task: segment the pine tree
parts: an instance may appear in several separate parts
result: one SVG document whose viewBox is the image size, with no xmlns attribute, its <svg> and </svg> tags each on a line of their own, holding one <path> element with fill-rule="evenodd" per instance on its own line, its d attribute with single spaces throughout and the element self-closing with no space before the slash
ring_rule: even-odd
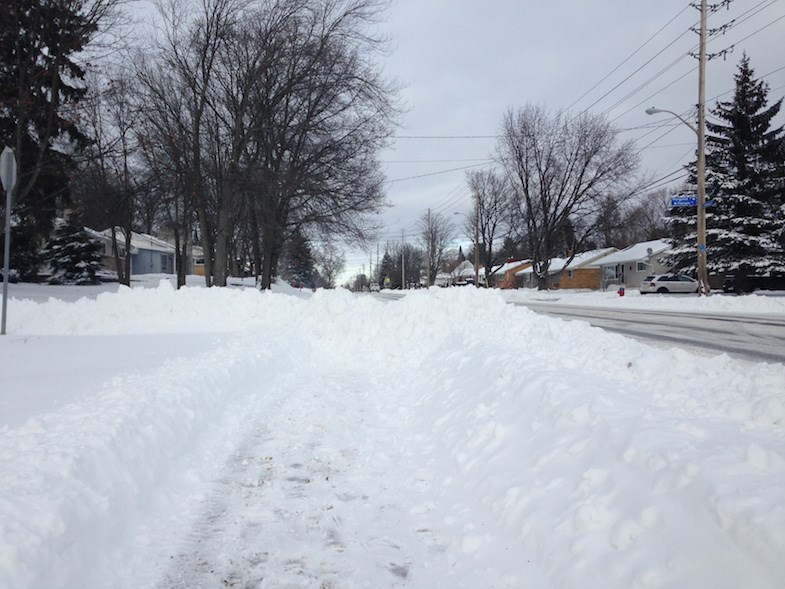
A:
<svg viewBox="0 0 785 589">
<path fill-rule="evenodd" d="M 285 279 L 296 285 L 311 288 L 316 287 L 316 275 L 314 259 L 310 243 L 306 237 L 300 232 L 296 231 L 289 240 L 285 253 L 285 268 L 283 274 Z"/>
<path fill-rule="evenodd" d="M 782 160 L 783 146 L 783 126 L 771 130 L 771 123 L 782 107 L 782 99 L 768 107 L 768 85 L 756 79 L 746 54 L 741 60 L 735 79 L 735 91 L 732 100 L 718 103 L 711 113 L 719 122 L 707 122 L 707 171 L 706 175 L 707 197 L 712 205 L 706 210 L 707 230 L 708 268 L 710 272 L 722 272 L 743 275 L 785 270 L 785 248 L 783 242 L 785 227 L 785 212 L 782 207 L 785 202 L 785 167 Z M 682 210 L 671 214 L 673 256 L 668 260 L 681 270 L 692 270 L 695 263 L 695 210 L 690 210 L 688 215 Z"/>
<path fill-rule="evenodd" d="M 783 143 L 783 126 L 770 130 L 771 122 L 782 106 L 782 99 L 767 108 L 768 85 L 755 79 L 746 54 L 742 59 L 736 77 L 736 90 L 732 101 L 718 103 L 711 113 L 726 123 L 709 123 L 707 167 L 710 172 L 707 176 L 707 189 L 716 203 L 711 212 L 713 222 L 707 230 L 707 242 L 710 247 L 709 270 L 759 273 L 785 269 L 785 252 L 779 239 L 785 223 L 780 206 L 783 195 L 783 166 L 780 156 Z"/>
<path fill-rule="evenodd" d="M 91 238 L 79 224 L 72 218 L 58 226 L 53 235 L 48 242 L 43 255 L 53 270 L 49 282 L 53 284 L 99 284 L 97 273 L 100 269 L 101 253 L 101 244 Z"/>
<path fill-rule="evenodd" d="M 13 234 L 14 242 L 11 253 L 17 267 L 24 276 L 34 277 L 37 272 L 37 251 L 51 232 L 58 207 L 68 200 L 68 181 L 74 166 L 70 152 L 86 144 L 87 140 L 73 114 L 75 105 L 85 97 L 87 90 L 84 83 L 85 69 L 79 62 L 98 29 L 98 20 L 115 0 L 99 0 L 89 3 L 79 0 L 42 1 L 38 0 L 2 0 L 0 12 L 0 146 L 9 145 L 15 149 L 18 168 L 18 179 L 14 199 L 14 214 L 18 222 Z M 72 149 L 62 149 L 67 142 Z M 4 206 L 4 199 L 0 204 L 0 211 Z"/>
<path fill-rule="evenodd" d="M 396 274 L 396 264 L 389 250 L 386 250 L 381 261 L 378 272 L 378 278 L 380 285 L 385 288 L 391 288 L 393 278 Z"/>
</svg>

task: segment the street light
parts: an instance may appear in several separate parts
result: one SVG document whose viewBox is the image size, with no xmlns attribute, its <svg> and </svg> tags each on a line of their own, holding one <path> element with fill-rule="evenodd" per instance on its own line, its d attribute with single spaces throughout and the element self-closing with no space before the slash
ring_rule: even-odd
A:
<svg viewBox="0 0 785 589">
<path fill-rule="evenodd" d="M 699 107 L 699 121 L 697 127 L 686 120 L 681 116 L 673 111 L 651 107 L 645 110 L 647 115 L 663 113 L 671 114 L 696 133 L 698 141 L 697 176 L 697 274 L 699 286 L 699 295 L 704 296 L 709 294 L 710 289 L 708 279 L 706 241 L 706 220 L 705 205 L 706 201 L 705 180 L 706 171 L 705 152 L 704 119 L 701 99 Z"/>
<path fill-rule="evenodd" d="M 677 118 L 696 133 L 697 136 L 699 130 L 691 123 L 678 114 L 676 112 L 664 109 L 659 109 L 654 107 L 650 107 L 645 111 L 647 115 L 651 115 L 663 113 L 667 113 L 672 115 Z"/>
</svg>

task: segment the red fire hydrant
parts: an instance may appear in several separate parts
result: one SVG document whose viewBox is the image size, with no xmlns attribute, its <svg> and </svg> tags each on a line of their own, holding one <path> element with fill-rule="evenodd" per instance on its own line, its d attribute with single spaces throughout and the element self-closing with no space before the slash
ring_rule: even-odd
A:
<svg viewBox="0 0 785 589">
<path fill-rule="evenodd" d="M 618 292 L 618 295 L 623 297 L 625 294 L 625 290 L 624 286 L 620 286 L 617 292 Z"/>
</svg>

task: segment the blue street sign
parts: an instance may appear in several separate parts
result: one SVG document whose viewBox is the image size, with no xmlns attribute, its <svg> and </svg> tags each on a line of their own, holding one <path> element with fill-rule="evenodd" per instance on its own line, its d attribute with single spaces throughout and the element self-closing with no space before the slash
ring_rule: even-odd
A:
<svg viewBox="0 0 785 589">
<path fill-rule="evenodd" d="M 690 207 L 697 206 L 697 197 L 694 195 L 679 195 L 670 197 L 670 207 Z"/>
</svg>

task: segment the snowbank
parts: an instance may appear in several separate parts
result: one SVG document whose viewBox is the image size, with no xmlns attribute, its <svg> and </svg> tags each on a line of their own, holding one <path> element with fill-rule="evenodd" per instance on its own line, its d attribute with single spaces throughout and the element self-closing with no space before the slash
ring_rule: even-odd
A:
<svg viewBox="0 0 785 589">
<path fill-rule="evenodd" d="M 510 568 L 527 559 L 540 568 L 550 587 L 781 587 L 785 572 L 785 365 L 748 363 L 723 356 L 705 359 L 680 350 L 657 349 L 577 322 L 564 322 L 509 305 L 498 293 L 469 289 L 429 290 L 388 303 L 342 291 L 288 294 L 260 293 L 252 289 L 174 289 L 167 283 L 151 289 L 124 289 L 73 302 L 13 300 L 9 312 L 10 340 L 0 343 L 0 353 L 23 366 L 32 362 L 24 341 L 66 335 L 57 353 L 78 357 L 83 341 L 122 334 L 145 334 L 153 351 L 172 333 L 203 339 L 209 350 L 122 373 L 103 383 L 84 373 L 64 375 L 80 384 L 67 403 L 41 403 L 35 415 L 23 423 L 0 428 L 0 586 L 12 588 L 116 586 L 157 587 L 164 564 L 149 564 L 157 520 L 172 529 L 168 549 L 187 531 L 194 503 L 223 460 L 241 443 L 254 419 L 264 420 L 272 405 L 298 393 L 280 389 L 278 376 L 366 381 L 369 396 L 388 405 L 390 418 L 405 411 L 411 434 L 398 441 L 416 461 L 409 469 L 430 481 L 433 495 L 422 501 L 460 531 L 440 543 L 452 568 L 443 572 L 444 587 L 491 585 L 493 563 L 505 558 Z M 437 557 L 424 551 L 408 579 L 409 586 L 427 587 L 424 563 Z M 382 488 L 390 460 L 381 454 L 367 465 Z M 506 575 L 498 586 L 529 587 L 524 577 Z M 360 401 L 332 393 L 329 402 L 339 407 Z M 13 385 L 17 369 L 6 361 L 5 382 Z M 477 576 L 449 577 L 459 570 L 474 571 Z"/>
</svg>

